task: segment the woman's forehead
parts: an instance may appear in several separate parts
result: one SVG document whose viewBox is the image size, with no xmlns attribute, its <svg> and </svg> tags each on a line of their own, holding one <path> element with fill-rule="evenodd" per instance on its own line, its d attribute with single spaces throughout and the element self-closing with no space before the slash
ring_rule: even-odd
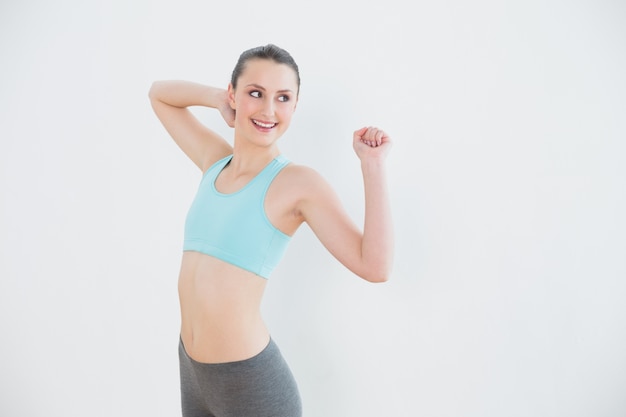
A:
<svg viewBox="0 0 626 417">
<path fill-rule="evenodd" d="M 295 71 L 288 65 L 265 59 L 255 59 L 248 62 L 240 76 L 238 85 L 244 85 L 255 84 L 265 88 L 297 90 L 297 79 Z"/>
</svg>

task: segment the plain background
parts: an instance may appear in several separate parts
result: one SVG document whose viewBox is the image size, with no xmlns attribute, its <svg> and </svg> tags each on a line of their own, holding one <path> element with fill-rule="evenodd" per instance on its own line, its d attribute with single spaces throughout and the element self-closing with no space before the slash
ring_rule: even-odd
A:
<svg viewBox="0 0 626 417">
<path fill-rule="evenodd" d="M 184 218 L 201 175 L 165 133 L 150 109 L 147 94 L 152 80 L 180 78 L 226 87 L 239 52 L 271 41 L 291 51 L 300 66 L 303 81 L 299 107 L 280 148 L 292 160 L 315 168 L 330 181 L 356 222 L 363 221 L 363 193 L 358 161 L 351 148 L 351 131 L 368 124 L 386 129 L 396 141 L 389 158 L 389 176 L 398 241 L 393 280 L 383 285 L 368 284 L 351 275 L 323 249 L 306 226 L 297 231 L 284 261 L 271 278 L 263 308 L 267 323 L 299 381 L 307 417 L 349 416 L 508 417 L 618 417 L 626 415 L 626 189 L 626 7 L 623 2 L 603 0 L 460 1 L 299 2 L 274 0 L 262 1 L 2 1 L 0 17 L 0 410 L 1 416 L 180 416 L 177 359 L 178 311 L 176 287 Z M 228 137 L 233 134 L 213 111 L 196 108 L 199 117 Z"/>
</svg>

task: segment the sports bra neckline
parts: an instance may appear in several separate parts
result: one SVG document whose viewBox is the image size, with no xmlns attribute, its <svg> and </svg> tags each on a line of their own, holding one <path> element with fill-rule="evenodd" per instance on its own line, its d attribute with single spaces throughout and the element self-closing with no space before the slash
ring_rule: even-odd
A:
<svg viewBox="0 0 626 417">
<path fill-rule="evenodd" d="M 227 193 L 221 191 L 217 189 L 216 182 L 219 177 L 223 171 L 230 163 L 234 155 L 235 154 L 231 154 L 217 162 L 222 166 L 219 166 L 218 171 L 212 179 L 210 183 L 211 185 L 211 189 L 218 195 L 224 197 L 234 196 L 243 192 L 248 188 L 254 184 L 262 175 L 266 171 L 270 169 L 270 167 L 274 161 L 281 161 L 285 159 L 281 153 L 268 162 L 257 174 L 241 187 L 235 191 Z"/>
</svg>

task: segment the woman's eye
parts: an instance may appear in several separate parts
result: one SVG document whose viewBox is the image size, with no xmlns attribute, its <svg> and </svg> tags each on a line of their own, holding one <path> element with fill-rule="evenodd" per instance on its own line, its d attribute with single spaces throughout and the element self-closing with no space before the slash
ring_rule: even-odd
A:
<svg viewBox="0 0 626 417">
<path fill-rule="evenodd" d="M 278 97 L 278 100 L 282 102 L 286 102 L 290 100 L 290 97 L 287 95 L 282 95 Z"/>
<path fill-rule="evenodd" d="M 261 94 L 260 91 L 254 90 L 254 91 L 249 92 L 250 96 L 257 98 L 260 98 Z"/>
</svg>

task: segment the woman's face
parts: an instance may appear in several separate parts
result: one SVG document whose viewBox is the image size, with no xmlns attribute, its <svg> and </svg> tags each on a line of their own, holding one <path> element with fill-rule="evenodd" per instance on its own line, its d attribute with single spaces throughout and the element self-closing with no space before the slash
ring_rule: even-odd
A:
<svg viewBox="0 0 626 417">
<path fill-rule="evenodd" d="M 235 123 L 236 137 L 250 141 L 260 146 L 270 146 L 287 130 L 296 107 L 298 95 L 298 89 L 296 73 L 287 65 L 264 59 L 254 59 L 248 61 L 238 80 L 236 90 L 229 86 L 229 95 L 231 107 L 236 110 Z"/>
</svg>

